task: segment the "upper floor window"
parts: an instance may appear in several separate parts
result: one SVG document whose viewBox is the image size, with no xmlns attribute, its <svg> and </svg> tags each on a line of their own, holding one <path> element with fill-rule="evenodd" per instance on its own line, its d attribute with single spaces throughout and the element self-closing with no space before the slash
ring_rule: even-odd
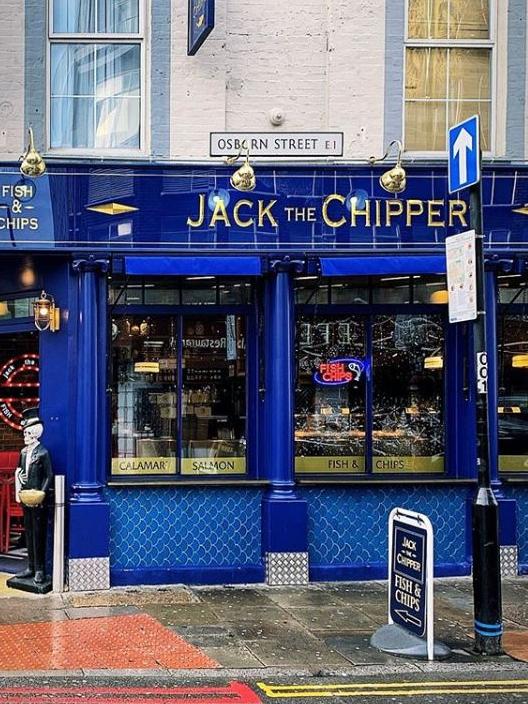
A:
<svg viewBox="0 0 528 704">
<path fill-rule="evenodd" d="M 141 13 L 141 0 L 51 0 L 50 23 L 50 50 L 49 55 L 50 83 L 49 134 L 51 148 L 95 150 L 138 150 L 142 148 L 142 88 L 144 41 Z"/>
<path fill-rule="evenodd" d="M 425 152 L 446 150 L 446 131 L 452 125 L 474 114 L 480 114 L 482 146 L 484 151 L 491 151 L 492 57 L 493 44 L 490 26 L 490 0 L 408 0 L 406 55 L 405 68 L 405 145 L 407 150 Z"/>
</svg>

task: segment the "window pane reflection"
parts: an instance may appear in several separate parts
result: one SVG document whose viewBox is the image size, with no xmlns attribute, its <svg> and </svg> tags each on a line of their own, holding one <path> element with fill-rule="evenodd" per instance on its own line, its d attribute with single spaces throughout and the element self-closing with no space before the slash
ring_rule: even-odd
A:
<svg viewBox="0 0 528 704">
<path fill-rule="evenodd" d="M 176 320 L 173 316 L 157 316 L 153 319 L 134 316 L 117 316 L 112 321 L 113 390 L 112 399 L 112 473 L 116 475 L 132 475 L 175 474 L 177 470 L 176 457 L 177 453 L 176 432 L 177 408 L 176 384 L 177 374 L 177 353 Z"/>
<path fill-rule="evenodd" d="M 365 380 L 367 369 L 358 367 L 354 358 L 365 365 L 365 324 L 361 317 L 339 317 L 301 316 L 298 320 L 296 330 L 297 364 L 297 379 L 295 421 L 295 466 L 297 472 L 365 472 Z M 334 382 L 347 379 L 344 375 L 350 373 L 350 365 L 354 365 L 350 380 L 338 384 Z M 342 360 L 333 366 L 331 360 Z"/>
<path fill-rule="evenodd" d="M 380 315 L 373 318 L 373 381 L 374 385 L 373 418 L 373 472 L 444 472 L 444 435 L 443 402 L 444 373 L 443 366 L 445 357 L 442 319 L 438 316 L 428 315 Z"/>
<path fill-rule="evenodd" d="M 498 412 L 499 434 L 499 468 L 506 472 L 528 471 L 528 317 L 521 315 L 508 315 L 499 317 L 499 383 Z"/>
<path fill-rule="evenodd" d="M 245 317 L 233 315 L 215 316 L 187 316 L 183 317 L 182 402 L 182 433 L 183 443 L 182 474 L 241 474 L 246 472 L 246 348 Z"/>
</svg>

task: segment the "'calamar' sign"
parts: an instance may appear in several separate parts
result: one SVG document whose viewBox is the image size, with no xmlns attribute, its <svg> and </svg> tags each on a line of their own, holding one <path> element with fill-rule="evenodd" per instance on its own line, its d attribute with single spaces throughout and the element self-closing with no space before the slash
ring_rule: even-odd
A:
<svg viewBox="0 0 528 704">
<path fill-rule="evenodd" d="M 399 225 L 410 227 L 416 224 L 425 224 L 430 228 L 466 227 L 468 206 L 465 201 L 458 199 L 433 199 L 429 200 L 388 198 L 388 199 L 366 199 L 359 203 L 357 198 L 349 198 L 336 192 L 323 198 L 320 206 L 279 206 L 277 199 L 259 199 L 255 201 L 244 198 L 240 198 L 230 203 L 219 197 L 215 199 L 213 209 L 207 208 L 207 193 L 199 193 L 195 214 L 187 217 L 187 225 L 192 228 L 215 227 L 220 223 L 227 227 L 235 225 L 241 228 L 254 228 L 277 227 L 281 220 L 291 223 L 316 223 L 321 221 L 329 227 L 335 228 L 364 226 L 368 227 L 389 228 Z"/>
</svg>

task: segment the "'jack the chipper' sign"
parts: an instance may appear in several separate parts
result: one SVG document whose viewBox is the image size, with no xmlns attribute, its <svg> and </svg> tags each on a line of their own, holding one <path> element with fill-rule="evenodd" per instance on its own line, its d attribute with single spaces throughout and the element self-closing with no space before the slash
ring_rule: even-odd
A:
<svg viewBox="0 0 528 704">
<path fill-rule="evenodd" d="M 428 659 L 433 660 L 433 531 L 431 523 L 425 515 L 400 508 L 396 508 L 391 511 L 389 518 L 389 623 L 395 623 L 419 637 L 426 639 Z"/>
</svg>

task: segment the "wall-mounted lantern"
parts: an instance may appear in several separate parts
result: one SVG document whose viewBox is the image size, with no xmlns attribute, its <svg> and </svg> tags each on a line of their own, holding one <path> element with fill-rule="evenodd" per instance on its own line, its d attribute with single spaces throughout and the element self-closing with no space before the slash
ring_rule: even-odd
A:
<svg viewBox="0 0 528 704">
<path fill-rule="evenodd" d="M 20 170 L 23 175 L 29 177 L 38 177 L 44 174 L 46 170 L 46 165 L 43 158 L 36 149 L 34 143 L 34 138 L 32 128 L 29 128 L 29 144 L 25 154 L 20 157 L 21 164 L 20 165 Z"/>
<path fill-rule="evenodd" d="M 226 158 L 226 162 L 231 165 L 235 163 L 241 156 L 242 150 L 246 151 L 244 162 L 241 167 L 234 172 L 230 179 L 231 186 L 238 191 L 246 192 L 253 191 L 256 186 L 256 178 L 254 170 L 249 162 L 249 148 L 246 140 L 243 140 L 241 149 L 236 156 L 228 157 Z"/>
<path fill-rule="evenodd" d="M 35 327 L 41 332 L 48 330 L 55 332 L 60 329 L 60 309 L 55 306 L 54 298 L 44 291 L 43 290 L 38 300 L 34 304 L 34 319 Z"/>
<path fill-rule="evenodd" d="M 398 140 L 393 140 L 390 143 L 384 156 L 380 158 L 370 157 L 369 162 L 371 165 L 386 160 L 390 153 L 393 145 L 398 145 L 398 153 L 396 165 L 382 174 L 379 180 L 380 185 L 389 193 L 399 193 L 406 189 L 406 173 L 401 164 L 402 156 L 404 149 L 402 142 Z"/>
</svg>

